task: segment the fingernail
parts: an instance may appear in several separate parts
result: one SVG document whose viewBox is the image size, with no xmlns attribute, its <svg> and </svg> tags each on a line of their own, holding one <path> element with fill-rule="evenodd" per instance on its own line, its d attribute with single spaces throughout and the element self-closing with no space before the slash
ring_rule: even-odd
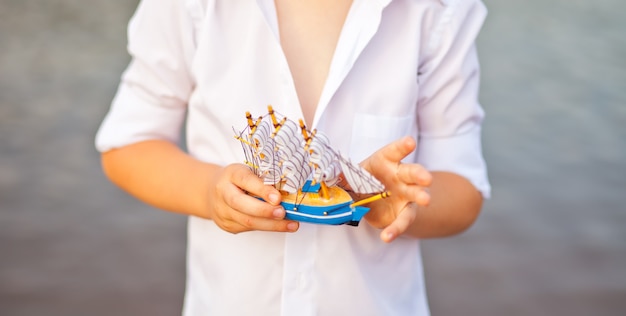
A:
<svg viewBox="0 0 626 316">
<path fill-rule="evenodd" d="M 284 209 L 282 208 L 275 208 L 273 212 L 273 216 L 280 219 L 284 217 L 285 213 Z"/>
<path fill-rule="evenodd" d="M 297 230 L 299 225 L 298 224 L 297 222 L 290 222 L 289 224 L 288 222 L 287 228 L 289 231 L 293 231 L 292 232 Z"/>
<path fill-rule="evenodd" d="M 419 204 L 424 205 L 428 205 L 430 201 L 430 194 L 424 191 L 420 191 L 419 194 L 418 198 L 421 203 Z"/>
<path fill-rule="evenodd" d="M 268 197 L 269 201 L 274 204 L 278 204 L 280 201 L 280 196 L 278 194 L 274 193 L 270 193 Z"/>
<path fill-rule="evenodd" d="M 391 232 L 388 232 L 384 234 L 384 241 L 387 242 L 391 242 L 393 240 L 394 236 L 395 235 Z"/>
</svg>

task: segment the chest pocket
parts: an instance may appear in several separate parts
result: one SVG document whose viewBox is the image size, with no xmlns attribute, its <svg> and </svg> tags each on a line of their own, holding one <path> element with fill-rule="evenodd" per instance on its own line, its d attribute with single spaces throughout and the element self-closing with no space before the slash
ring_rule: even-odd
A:
<svg viewBox="0 0 626 316">
<path fill-rule="evenodd" d="M 381 148 L 393 141 L 408 135 L 416 137 L 412 131 L 412 124 L 416 119 L 412 116 L 382 116 L 369 114 L 357 113 L 354 118 L 352 133 L 352 141 L 350 147 L 350 158 L 356 162 L 360 162 Z M 412 154 L 404 160 L 413 161 L 415 153 Z"/>
</svg>

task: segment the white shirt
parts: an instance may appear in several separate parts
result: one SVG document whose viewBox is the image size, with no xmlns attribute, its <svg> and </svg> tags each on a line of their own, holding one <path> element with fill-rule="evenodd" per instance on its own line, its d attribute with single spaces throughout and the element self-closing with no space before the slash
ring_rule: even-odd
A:
<svg viewBox="0 0 626 316">
<path fill-rule="evenodd" d="M 451 171 L 466 177 L 488 198 L 490 189 L 481 152 L 480 127 L 484 114 L 478 102 L 479 69 L 474 42 L 487 12 L 479 0 L 355 0 L 346 19 L 314 118 L 313 126 L 330 137 L 332 145 L 355 161 L 360 161 L 384 145 L 404 135 L 411 135 L 418 140 L 418 149 L 404 161 L 420 163 L 430 170 Z M 281 48 L 273 0 L 143 0 L 130 23 L 128 48 L 133 60 L 124 74 L 112 106 L 97 135 L 97 148 L 102 151 L 153 138 L 178 141 L 186 118 L 187 150 L 197 159 L 222 165 L 243 162 L 243 154 L 232 130 L 245 128 L 245 112 L 249 111 L 255 116 L 265 114 L 270 103 L 281 114 L 297 120 L 303 116 L 287 62 Z M 380 231 L 363 222 L 359 227 L 303 224 L 294 234 L 251 232 L 234 235 L 224 232 L 209 220 L 190 217 L 188 229 L 188 272 L 184 315 L 429 315 L 418 240 L 402 237 L 388 245 L 379 240 Z"/>
</svg>

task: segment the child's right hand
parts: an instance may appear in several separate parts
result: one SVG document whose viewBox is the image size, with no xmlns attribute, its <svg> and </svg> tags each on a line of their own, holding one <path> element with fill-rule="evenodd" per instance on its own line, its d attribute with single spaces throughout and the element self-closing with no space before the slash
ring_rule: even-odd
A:
<svg viewBox="0 0 626 316">
<path fill-rule="evenodd" d="M 209 216 L 219 227 L 228 232 L 237 233 L 256 230 L 265 231 L 293 232 L 298 229 L 299 223 L 295 221 L 284 220 L 285 211 L 280 204 L 281 198 L 280 192 L 273 187 L 267 185 L 246 166 L 242 164 L 231 164 L 216 171 L 212 180 L 213 185 L 209 193 L 209 197 L 212 204 L 209 208 Z M 263 200 L 253 197 L 260 196 Z"/>
</svg>

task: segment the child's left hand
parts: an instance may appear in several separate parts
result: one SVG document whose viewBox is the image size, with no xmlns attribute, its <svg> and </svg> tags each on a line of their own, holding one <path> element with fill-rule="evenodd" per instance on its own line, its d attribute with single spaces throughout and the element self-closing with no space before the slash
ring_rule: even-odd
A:
<svg viewBox="0 0 626 316">
<path fill-rule="evenodd" d="M 418 206 L 427 206 L 430 201 L 430 195 L 428 189 L 432 181 L 432 174 L 419 164 L 405 164 L 400 161 L 416 149 L 416 142 L 410 137 L 405 137 L 391 143 L 380 149 L 365 160 L 359 164 L 383 183 L 387 190 L 391 192 L 391 196 L 387 198 L 369 204 L 370 211 L 364 216 L 368 223 L 377 228 L 383 229 L 380 236 L 383 241 L 390 242 L 407 230 L 415 220 L 418 210 Z"/>
</svg>

